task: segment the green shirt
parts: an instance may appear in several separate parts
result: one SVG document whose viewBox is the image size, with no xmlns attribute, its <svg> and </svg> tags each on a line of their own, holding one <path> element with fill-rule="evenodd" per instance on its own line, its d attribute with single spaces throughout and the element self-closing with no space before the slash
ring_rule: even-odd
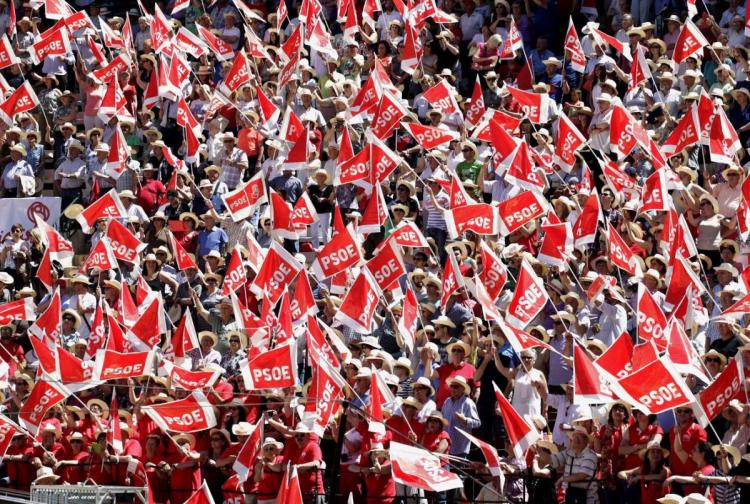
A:
<svg viewBox="0 0 750 504">
<path fill-rule="evenodd" d="M 464 161 L 458 164 L 456 168 L 457 175 L 458 175 L 462 182 L 468 179 L 477 185 L 480 171 L 483 165 L 480 161 L 476 160 L 470 162 Z"/>
</svg>

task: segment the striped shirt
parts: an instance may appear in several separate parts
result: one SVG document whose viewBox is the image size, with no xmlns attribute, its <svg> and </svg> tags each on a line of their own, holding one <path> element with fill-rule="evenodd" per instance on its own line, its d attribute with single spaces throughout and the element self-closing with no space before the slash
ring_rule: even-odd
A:
<svg viewBox="0 0 750 504">
<path fill-rule="evenodd" d="M 585 474 L 591 478 L 581 482 L 568 483 L 567 487 L 583 489 L 587 489 L 587 503 L 592 504 L 598 502 L 597 489 L 597 485 L 594 481 L 596 471 L 598 463 L 596 454 L 588 446 L 578 455 L 570 448 L 558 453 L 552 455 L 553 464 L 562 476 L 568 476 L 581 473 Z"/>
</svg>

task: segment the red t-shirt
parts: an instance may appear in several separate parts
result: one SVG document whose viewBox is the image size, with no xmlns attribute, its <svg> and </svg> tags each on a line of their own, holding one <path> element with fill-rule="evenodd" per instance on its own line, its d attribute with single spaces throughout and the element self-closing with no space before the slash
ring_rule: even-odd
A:
<svg viewBox="0 0 750 504">
<path fill-rule="evenodd" d="M 6 462 L 6 465 L 9 478 L 9 487 L 15 489 L 28 491 L 32 482 L 36 477 L 36 469 L 28 462 L 20 461 L 22 462 Z M 6 455 L 31 455 L 34 450 L 29 438 L 20 446 L 13 444 L 7 450 Z"/>
<path fill-rule="evenodd" d="M 410 439 L 409 434 L 413 432 L 416 436 L 417 441 L 422 436 L 424 429 L 424 425 L 420 423 L 415 419 L 410 422 L 406 421 L 403 416 L 395 415 L 389 418 L 386 422 L 387 429 L 392 435 L 392 439 L 397 442 L 413 446 L 415 442 Z"/>
<path fill-rule="evenodd" d="M 394 501 L 396 490 L 395 482 L 391 474 L 365 474 L 364 481 L 367 491 L 367 503 L 390 504 Z M 381 465 L 385 467 L 390 466 L 390 461 Z"/>
<path fill-rule="evenodd" d="M 628 427 L 627 432 L 630 445 L 646 445 L 655 435 L 659 434 L 663 435 L 663 430 L 656 424 L 648 425 L 646 429 L 641 431 L 637 423 L 633 423 Z M 627 470 L 640 467 L 643 461 L 639 456 L 637 451 L 627 456 L 625 459 L 623 470 Z"/>
<path fill-rule="evenodd" d="M 425 432 L 420 440 L 419 444 L 427 450 L 431 452 L 436 452 L 442 440 L 448 440 L 448 447 L 450 447 L 451 441 L 450 435 L 445 431 L 443 430 L 438 433 L 431 433 Z"/>
<path fill-rule="evenodd" d="M 250 127 L 242 128 L 238 133 L 238 138 L 237 143 L 238 147 L 246 153 L 248 158 L 257 157 L 264 142 L 264 138 L 257 129 Z M 249 168 L 254 169 L 254 166 Z"/>
<path fill-rule="evenodd" d="M 473 377 L 476 371 L 474 366 L 465 362 L 458 366 L 451 364 L 443 364 L 436 369 L 439 376 L 440 385 L 437 391 L 436 401 L 438 409 L 442 408 L 443 403 L 450 395 L 450 388 L 447 382 L 449 378 L 460 376 L 464 377 L 472 388 L 474 387 L 474 382 Z"/>
<path fill-rule="evenodd" d="M 142 181 L 141 189 L 138 191 L 137 202 L 144 210 L 149 215 L 153 215 L 156 211 L 159 205 L 160 198 L 166 194 L 166 189 L 160 180 L 153 179 Z"/>
<path fill-rule="evenodd" d="M 319 439 L 311 436 L 307 444 L 299 450 L 295 450 L 289 456 L 289 461 L 294 465 L 304 464 L 315 461 L 322 462 L 323 458 L 319 443 Z M 299 472 L 299 478 L 301 490 L 304 495 L 310 495 L 317 489 L 318 495 L 322 495 L 324 491 L 322 476 L 319 469 L 310 471 L 303 471 Z"/>
<path fill-rule="evenodd" d="M 154 502 L 166 502 L 169 495 L 169 479 L 164 477 L 163 472 L 157 471 L 157 467 L 149 466 L 145 468 L 148 481 L 148 485 L 153 493 Z M 156 454 L 152 456 L 145 455 L 145 453 L 140 457 L 141 463 L 142 461 L 145 467 L 148 463 L 158 466 L 162 461 L 166 461 L 166 457 L 162 454 Z"/>
<path fill-rule="evenodd" d="M 170 490 L 170 502 L 186 502 L 191 495 L 200 487 L 202 478 L 200 468 L 197 464 L 191 467 L 174 469 L 169 482 Z M 181 464 L 193 460 L 184 454 L 180 453 L 172 456 L 167 460 L 171 464 Z"/>
<path fill-rule="evenodd" d="M 86 449 L 75 455 L 71 453 L 66 454 L 62 460 L 69 461 L 74 461 L 78 462 L 78 465 L 66 465 L 61 468 L 60 475 L 62 477 L 62 481 L 66 483 L 75 484 L 85 481 L 87 469 L 84 464 L 89 455 Z"/>
<path fill-rule="evenodd" d="M 281 485 L 284 474 L 284 472 L 276 472 L 269 470 L 263 470 L 263 477 L 260 482 L 258 482 L 255 488 L 255 492 L 259 500 L 267 500 L 275 498 Z M 280 455 L 274 460 L 274 464 L 282 463 L 284 457 Z"/>
<path fill-rule="evenodd" d="M 688 459 L 684 462 L 681 461 L 674 451 L 675 435 L 674 427 L 670 431 L 670 446 L 672 447 L 669 466 L 673 474 L 686 476 L 691 475 L 699 469 L 690 455 L 693 449 L 698 443 L 707 441 L 707 433 L 700 425 L 693 423 L 687 428 L 682 430 L 681 435 L 681 442 L 683 450 L 688 453 Z"/>
<path fill-rule="evenodd" d="M 244 504 L 245 502 L 243 483 L 239 481 L 239 476 L 235 473 L 223 484 L 222 489 L 223 499 L 222 504 Z"/>
</svg>

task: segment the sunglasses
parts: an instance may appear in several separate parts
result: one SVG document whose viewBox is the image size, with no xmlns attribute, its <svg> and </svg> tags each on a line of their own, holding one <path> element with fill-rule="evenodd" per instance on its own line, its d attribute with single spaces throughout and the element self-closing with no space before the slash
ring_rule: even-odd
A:
<svg viewBox="0 0 750 504">
<path fill-rule="evenodd" d="M 465 149 L 462 149 L 461 152 L 471 152 L 471 149 L 467 149 L 469 148 Z"/>
<path fill-rule="evenodd" d="M 711 206 L 711 203 L 706 201 L 700 203 L 700 206 Z"/>
<path fill-rule="evenodd" d="M 454 349 L 453 348 L 452 353 L 465 353 L 463 349 Z"/>
<path fill-rule="evenodd" d="M 240 341 L 239 339 L 230 339 L 229 342 L 232 343 L 238 343 L 239 345 Z"/>
<path fill-rule="evenodd" d="M 720 363 L 722 361 L 718 358 L 706 358 L 705 361 L 706 362 Z"/>
<path fill-rule="evenodd" d="M 689 409 L 677 409 L 676 412 L 676 414 L 681 414 L 679 415 L 686 414 L 691 414 L 693 410 Z"/>
</svg>

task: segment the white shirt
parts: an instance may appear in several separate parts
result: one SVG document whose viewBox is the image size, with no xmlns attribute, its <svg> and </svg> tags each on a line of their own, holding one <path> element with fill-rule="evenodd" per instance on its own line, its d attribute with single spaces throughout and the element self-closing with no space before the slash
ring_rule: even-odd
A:
<svg viewBox="0 0 750 504">
<path fill-rule="evenodd" d="M 85 180 L 86 172 L 86 166 L 83 160 L 66 158 L 58 167 L 55 171 L 55 179 L 60 181 L 60 187 L 63 189 L 76 189 L 82 187 Z M 75 177 L 63 177 L 62 174 L 73 174 Z"/>
</svg>

